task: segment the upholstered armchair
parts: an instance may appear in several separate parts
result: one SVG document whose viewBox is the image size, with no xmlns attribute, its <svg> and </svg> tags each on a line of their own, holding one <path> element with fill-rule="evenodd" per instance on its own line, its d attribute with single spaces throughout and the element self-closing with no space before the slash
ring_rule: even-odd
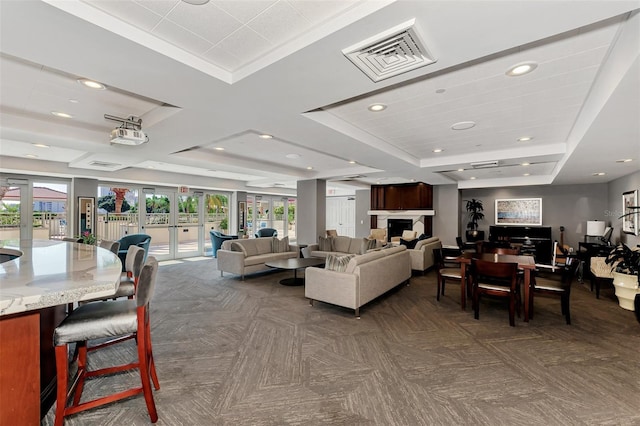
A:
<svg viewBox="0 0 640 426">
<path fill-rule="evenodd" d="M 214 230 L 210 230 L 210 235 L 212 246 L 213 257 L 217 257 L 217 252 L 221 247 L 223 242 L 226 240 L 238 239 L 238 235 L 227 235 L 223 234 L 218 231 Z"/>
<path fill-rule="evenodd" d="M 127 252 L 130 245 L 134 245 L 142 248 L 145 252 L 144 261 L 146 262 L 150 246 L 151 236 L 144 234 L 130 234 L 123 237 L 119 240 L 120 246 L 118 251 L 118 255 L 121 260 L 122 264 L 122 271 L 125 272 L 125 264 Z"/>
<path fill-rule="evenodd" d="M 255 234 L 255 237 L 259 238 L 260 237 L 276 237 L 278 236 L 277 231 L 276 229 L 270 228 L 261 228 L 263 229 L 259 229 Z"/>
<path fill-rule="evenodd" d="M 391 242 L 399 243 L 401 238 L 402 239 L 406 241 L 410 241 L 413 240 L 417 238 L 417 231 L 409 230 L 404 230 L 401 237 L 391 237 Z"/>
<path fill-rule="evenodd" d="M 370 234 L 367 238 L 370 239 L 374 239 L 384 244 L 385 243 L 387 242 L 387 230 L 384 228 L 377 228 L 375 229 L 371 229 Z"/>
</svg>

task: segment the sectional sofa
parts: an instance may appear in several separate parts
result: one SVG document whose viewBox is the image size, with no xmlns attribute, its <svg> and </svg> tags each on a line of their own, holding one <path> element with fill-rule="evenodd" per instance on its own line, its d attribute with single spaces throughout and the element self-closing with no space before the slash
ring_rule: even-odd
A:
<svg viewBox="0 0 640 426">
<path fill-rule="evenodd" d="M 291 246 L 287 245 L 286 251 L 278 252 L 274 252 L 274 238 L 270 237 L 262 237 L 264 238 L 241 239 L 224 241 L 221 248 L 217 252 L 217 265 L 221 275 L 225 272 L 233 273 L 239 275 L 244 280 L 245 274 L 253 273 L 273 269 L 265 265 L 266 262 L 279 259 L 297 258 L 299 255 L 299 249 L 296 245 Z"/>
<path fill-rule="evenodd" d="M 346 236 L 337 236 L 335 237 L 331 237 L 332 243 L 331 250 L 321 250 L 320 245 L 318 244 L 312 244 L 306 247 L 301 250 L 304 257 L 320 257 L 325 258 L 330 254 L 340 255 L 351 254 L 361 254 L 372 248 L 377 248 L 380 244 L 375 240 L 371 240 L 360 238 L 353 238 Z M 373 241 L 374 246 L 369 248 L 363 247 L 363 244 L 369 241 Z"/>
<path fill-rule="evenodd" d="M 360 307 L 402 283 L 408 283 L 411 276 L 411 260 L 408 250 L 404 245 L 391 248 L 377 250 L 352 257 L 343 272 L 313 267 L 307 268 L 305 272 L 306 281 L 305 286 L 305 296 L 310 299 L 311 305 L 315 301 L 320 301 L 356 310 L 354 316 L 360 318 Z"/>
</svg>

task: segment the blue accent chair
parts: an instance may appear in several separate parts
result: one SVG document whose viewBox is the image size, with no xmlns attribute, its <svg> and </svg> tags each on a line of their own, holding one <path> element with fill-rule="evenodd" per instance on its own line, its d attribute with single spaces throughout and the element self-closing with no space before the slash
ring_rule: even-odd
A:
<svg viewBox="0 0 640 426">
<path fill-rule="evenodd" d="M 118 255 L 121 260 L 122 264 L 123 272 L 125 271 L 125 261 L 127 252 L 130 245 L 135 245 L 144 249 L 145 251 L 144 262 L 146 262 L 150 246 L 151 236 L 144 234 L 130 234 L 126 235 L 119 240 L 120 246 L 118 251 Z"/>
<path fill-rule="evenodd" d="M 262 237 L 277 237 L 277 230 L 272 228 L 261 228 L 263 229 L 259 229 L 255 234 L 256 239 L 257 238 Z"/>
<path fill-rule="evenodd" d="M 214 230 L 210 230 L 210 237 L 211 237 L 213 257 L 217 257 L 217 252 L 221 247 L 223 242 L 226 240 L 238 239 L 238 235 L 226 235 Z"/>
</svg>

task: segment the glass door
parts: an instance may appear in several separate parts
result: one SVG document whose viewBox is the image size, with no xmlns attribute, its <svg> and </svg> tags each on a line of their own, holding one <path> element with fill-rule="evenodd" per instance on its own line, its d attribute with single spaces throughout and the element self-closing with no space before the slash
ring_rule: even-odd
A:
<svg viewBox="0 0 640 426">
<path fill-rule="evenodd" d="M 175 222 L 172 218 L 171 212 L 174 211 L 175 198 L 173 193 L 156 192 L 152 194 L 145 194 L 145 209 L 141 209 L 141 214 L 142 232 L 151 236 L 151 242 L 149 250 L 149 255 L 155 256 L 158 260 L 166 260 L 175 258 Z"/>
<path fill-rule="evenodd" d="M 183 194 L 176 194 L 176 217 L 172 219 L 175 224 L 175 230 L 176 236 L 175 240 L 176 246 L 174 251 L 176 258 L 189 257 L 196 256 L 202 253 L 201 242 L 201 235 L 203 227 L 200 220 L 200 202 L 202 197 L 191 194 L 187 195 Z"/>
<path fill-rule="evenodd" d="M 201 218 L 201 205 L 202 197 L 191 194 L 182 194 L 166 191 L 156 191 L 152 194 L 145 194 L 145 210 L 143 221 L 142 232 L 151 236 L 151 242 L 149 253 L 160 260 L 165 260 L 196 256 L 200 255 L 203 251 L 203 222 Z"/>
</svg>

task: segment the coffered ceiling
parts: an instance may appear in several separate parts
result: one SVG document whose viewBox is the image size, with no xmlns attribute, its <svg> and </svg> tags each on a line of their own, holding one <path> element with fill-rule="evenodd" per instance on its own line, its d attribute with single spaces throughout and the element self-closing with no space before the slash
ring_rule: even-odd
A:
<svg viewBox="0 0 640 426">
<path fill-rule="evenodd" d="M 499 186 L 607 182 L 640 169 L 640 1 L 423 1 L 213 0 L 199 7 L 179 0 L 27 0 L 0 2 L 0 164 L 3 172 L 96 177 L 103 179 L 292 194 L 297 180 L 320 178 L 339 186 L 365 187 L 371 184 L 421 181 L 437 185 L 454 183 L 460 188 Z M 111 145 L 109 132 L 118 125 L 103 115 L 140 117 L 150 142 L 140 146 Z M 392 70 L 408 64 L 408 71 L 375 82 L 344 55 L 353 46 L 366 46 L 360 55 L 371 67 Z M 389 38 L 395 28 L 409 23 L 410 32 L 372 48 L 378 37 Z M 534 71 L 518 76 L 507 75 L 510 68 L 521 63 L 533 63 Z M 105 84 L 106 90 L 90 90 L 77 81 L 86 78 Z M 417 48 L 430 56 L 422 68 L 410 68 L 420 57 Z M 470 123 L 465 131 L 451 128 L 457 123 Z M 372 104 L 383 104 L 383 111 L 368 110 Z M 51 112 L 68 113 L 72 118 L 57 117 Z"/>
</svg>

